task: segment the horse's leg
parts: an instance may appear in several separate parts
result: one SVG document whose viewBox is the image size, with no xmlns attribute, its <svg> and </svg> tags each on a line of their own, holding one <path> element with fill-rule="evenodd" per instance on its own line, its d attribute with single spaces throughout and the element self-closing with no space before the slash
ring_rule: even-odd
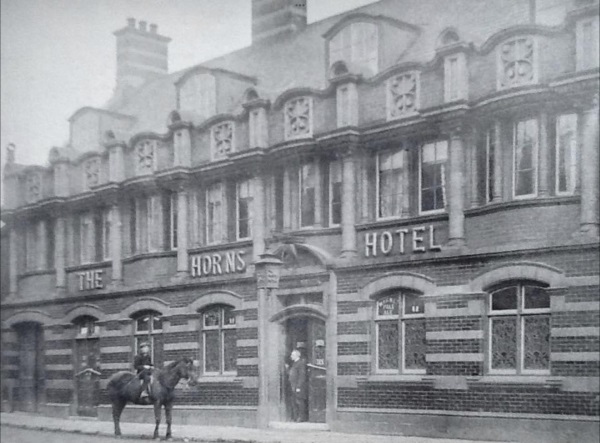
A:
<svg viewBox="0 0 600 443">
<path fill-rule="evenodd" d="M 114 401 L 112 407 L 112 412 L 114 425 L 115 435 L 119 436 L 121 435 L 120 424 L 120 417 L 123 410 L 126 404 L 125 401 L 119 399 Z"/>
<path fill-rule="evenodd" d="M 155 427 L 153 438 L 156 439 L 159 437 L 159 427 L 161 419 L 161 405 L 160 401 L 156 400 L 154 403 L 154 409 L 156 426 Z"/>
<path fill-rule="evenodd" d="M 170 401 L 165 404 L 165 411 L 167 427 L 166 437 L 167 439 L 171 438 L 171 431 L 172 415 L 172 411 L 173 403 L 174 402 Z"/>
</svg>

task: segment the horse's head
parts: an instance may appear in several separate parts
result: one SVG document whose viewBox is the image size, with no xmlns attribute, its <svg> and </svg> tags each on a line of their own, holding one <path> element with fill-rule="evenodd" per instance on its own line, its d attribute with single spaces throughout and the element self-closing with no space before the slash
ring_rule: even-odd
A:
<svg viewBox="0 0 600 443">
<path fill-rule="evenodd" d="M 192 359 L 186 357 L 181 360 L 177 366 L 179 370 L 179 374 L 181 378 L 186 379 L 189 385 L 193 385 L 197 384 L 197 380 L 198 376 L 197 370 Z"/>
</svg>

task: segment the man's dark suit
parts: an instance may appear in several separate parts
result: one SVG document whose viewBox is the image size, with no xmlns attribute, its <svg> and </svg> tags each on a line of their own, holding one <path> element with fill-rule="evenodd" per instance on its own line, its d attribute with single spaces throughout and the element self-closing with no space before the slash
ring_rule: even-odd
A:
<svg viewBox="0 0 600 443">
<path fill-rule="evenodd" d="M 308 420 L 308 387 L 307 378 L 306 359 L 301 358 L 293 363 L 289 371 L 289 380 L 292 392 L 292 420 L 296 421 L 303 422 Z"/>
</svg>

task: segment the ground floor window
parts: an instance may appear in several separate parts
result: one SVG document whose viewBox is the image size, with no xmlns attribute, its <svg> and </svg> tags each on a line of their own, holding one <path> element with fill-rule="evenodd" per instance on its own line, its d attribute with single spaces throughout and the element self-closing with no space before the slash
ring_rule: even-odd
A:
<svg viewBox="0 0 600 443">
<path fill-rule="evenodd" d="M 202 322 L 201 342 L 201 347 L 204 375 L 235 374 L 237 367 L 237 346 L 236 319 L 233 307 L 222 305 L 215 305 L 209 307 L 202 312 L 201 320 Z"/>
</svg>

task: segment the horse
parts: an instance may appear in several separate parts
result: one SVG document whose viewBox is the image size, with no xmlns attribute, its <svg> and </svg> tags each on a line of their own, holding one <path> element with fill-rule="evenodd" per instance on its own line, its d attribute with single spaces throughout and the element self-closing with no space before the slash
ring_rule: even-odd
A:
<svg viewBox="0 0 600 443">
<path fill-rule="evenodd" d="M 108 395 L 112 404 L 112 413 L 116 437 L 121 435 L 120 424 L 120 416 L 128 401 L 137 404 L 153 404 L 156 424 L 153 437 L 157 439 L 159 435 L 159 427 L 161 419 L 161 408 L 164 404 L 167 426 L 166 439 L 171 438 L 171 425 L 173 401 L 175 397 L 174 388 L 182 378 L 188 380 L 188 385 L 194 385 L 197 381 L 197 375 L 194 370 L 193 360 L 189 358 L 183 358 L 169 364 L 161 370 L 155 372 L 150 387 L 150 395 L 146 401 L 141 400 L 142 383 L 138 376 L 132 372 L 121 371 L 110 377 L 107 386 Z"/>
</svg>

